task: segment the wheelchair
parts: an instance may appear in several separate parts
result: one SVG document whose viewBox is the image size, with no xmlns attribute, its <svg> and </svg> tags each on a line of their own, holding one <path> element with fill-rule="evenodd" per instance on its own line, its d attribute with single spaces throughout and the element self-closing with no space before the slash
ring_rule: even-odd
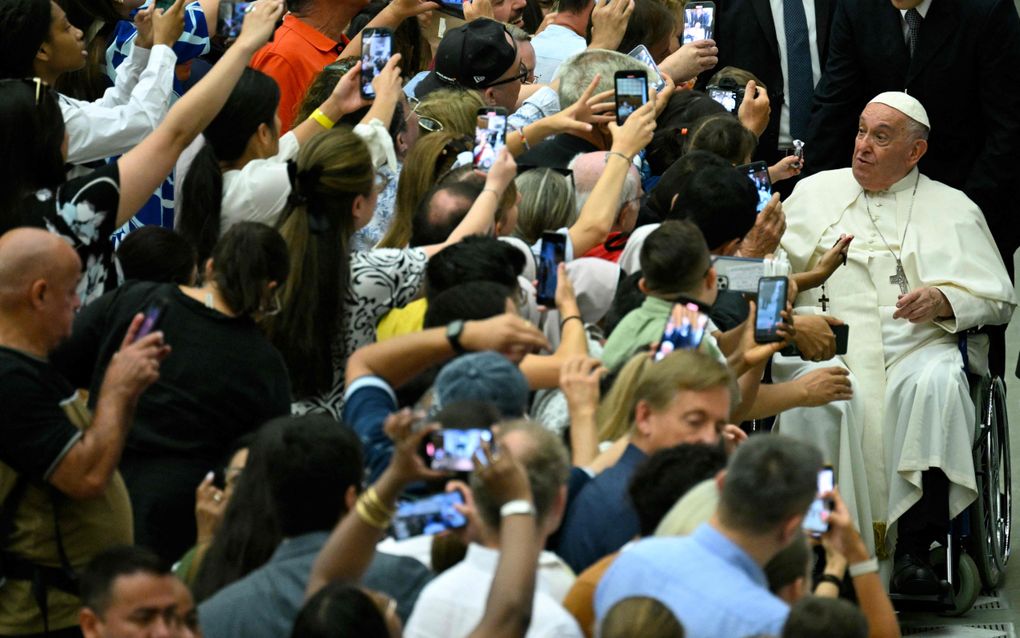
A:
<svg viewBox="0 0 1020 638">
<path fill-rule="evenodd" d="M 898 609 L 936 608 L 946 616 L 962 616 L 971 609 L 982 590 L 991 591 L 999 586 L 1005 573 L 1011 547 L 1012 515 L 1010 445 L 1005 385 L 1002 378 L 991 376 L 987 366 L 987 337 L 975 332 L 961 335 L 959 344 L 976 411 L 975 434 L 972 448 L 978 495 L 974 503 L 953 520 L 945 544 L 932 551 L 931 562 L 942 579 L 940 594 L 933 596 L 890 595 Z"/>
</svg>

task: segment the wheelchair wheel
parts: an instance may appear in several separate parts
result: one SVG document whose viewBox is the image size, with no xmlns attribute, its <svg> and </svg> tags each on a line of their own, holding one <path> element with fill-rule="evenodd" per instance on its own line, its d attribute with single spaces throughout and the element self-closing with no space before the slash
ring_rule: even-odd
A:
<svg viewBox="0 0 1020 638">
<path fill-rule="evenodd" d="M 981 579 L 976 563 L 970 555 L 964 552 L 958 552 L 957 562 L 953 585 L 954 595 L 954 606 L 941 612 L 943 616 L 957 617 L 966 614 L 973 606 L 981 592 Z M 940 576 L 945 576 L 946 551 L 944 547 L 938 547 L 932 553 L 930 558 L 932 566 Z"/>
<path fill-rule="evenodd" d="M 1001 379 L 984 378 L 975 402 L 978 410 L 977 433 L 974 449 L 974 458 L 978 496 L 971 508 L 971 531 L 968 544 L 968 550 L 975 562 L 985 588 L 991 590 L 999 585 L 1005 572 L 1010 551 L 1011 535 L 1011 475 L 1009 437 L 1004 388 Z"/>
</svg>

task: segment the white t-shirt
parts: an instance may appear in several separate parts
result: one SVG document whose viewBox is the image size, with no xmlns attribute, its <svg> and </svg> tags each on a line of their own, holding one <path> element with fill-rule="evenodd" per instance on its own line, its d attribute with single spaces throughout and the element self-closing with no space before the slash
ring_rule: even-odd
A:
<svg viewBox="0 0 1020 638">
<path fill-rule="evenodd" d="M 499 560 L 499 551 L 471 543 L 463 561 L 442 573 L 422 590 L 404 630 L 404 638 L 462 638 L 470 634 L 483 617 L 487 599 Z M 543 577 L 537 577 L 531 621 L 525 638 L 579 638 L 583 635 L 576 621 L 549 592 Z"/>
<path fill-rule="evenodd" d="M 278 154 L 268 158 L 252 160 L 239 170 L 230 170 L 223 173 L 223 194 L 221 202 L 220 236 L 235 224 L 244 221 L 260 222 L 271 226 L 275 225 L 291 192 L 291 187 L 287 169 L 287 162 L 295 158 L 300 148 L 297 138 L 292 131 L 280 137 Z"/>
<path fill-rule="evenodd" d="M 536 68 L 535 73 L 538 83 L 547 84 L 553 80 L 557 70 L 565 60 L 585 50 L 587 46 L 586 39 L 566 27 L 554 24 L 549 26 L 531 40 L 536 56 Z"/>
</svg>

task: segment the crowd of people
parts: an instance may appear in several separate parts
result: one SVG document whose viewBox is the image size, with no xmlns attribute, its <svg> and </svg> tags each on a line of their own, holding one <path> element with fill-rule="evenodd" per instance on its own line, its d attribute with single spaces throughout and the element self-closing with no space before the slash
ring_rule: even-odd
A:
<svg viewBox="0 0 1020 638">
<path fill-rule="evenodd" d="M 1013 280 L 1020 113 L 1020 19 L 1011 0 L 786 0 L 765 5 L 717 0 L 713 9 L 667 0 L 467 0 L 452 18 L 449 2 L 335 0 L 0 0 L 0 410 L 0 636 L 72 638 L 723 637 L 899 637 L 892 598 L 937 598 L 946 586 L 932 553 L 978 493 L 971 448 L 976 424 L 960 338 L 984 350 L 976 371 L 1005 374 L 1004 329 L 1017 303 Z M 618 74 L 647 88 L 621 112 L 613 87 Z M 732 110 L 703 91 L 708 85 L 740 88 Z M 759 305 L 755 290 L 765 275 L 782 280 Z M 736 257 L 744 275 L 719 276 Z M 968 86 L 946 91 L 947 75 Z"/>
</svg>

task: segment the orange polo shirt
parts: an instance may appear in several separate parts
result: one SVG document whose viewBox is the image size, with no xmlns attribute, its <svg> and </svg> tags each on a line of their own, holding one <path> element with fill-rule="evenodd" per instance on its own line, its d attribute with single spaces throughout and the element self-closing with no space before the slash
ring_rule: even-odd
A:
<svg viewBox="0 0 1020 638">
<path fill-rule="evenodd" d="M 289 12 L 284 18 L 282 24 L 275 32 L 273 40 L 257 51 L 249 66 L 272 77 L 279 86 L 281 95 L 278 112 L 282 123 L 280 135 L 291 129 L 299 105 L 313 80 L 324 67 L 335 61 L 347 42 L 346 36 L 339 44 Z"/>
</svg>

